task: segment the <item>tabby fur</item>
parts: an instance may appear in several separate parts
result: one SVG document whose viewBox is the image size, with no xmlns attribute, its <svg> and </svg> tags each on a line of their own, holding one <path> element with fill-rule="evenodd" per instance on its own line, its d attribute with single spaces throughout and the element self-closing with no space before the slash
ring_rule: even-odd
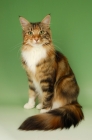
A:
<svg viewBox="0 0 92 140">
<path fill-rule="evenodd" d="M 20 22 L 22 26 L 23 32 L 23 43 L 21 51 L 22 59 L 22 63 L 25 70 L 27 74 L 29 86 L 29 99 L 28 103 L 24 105 L 24 108 L 29 109 L 35 107 L 35 100 L 37 96 L 39 99 L 40 105 L 39 103 L 36 108 L 41 109 L 41 114 L 30 117 L 22 123 L 22 124 L 19 128 L 19 129 L 26 130 L 53 130 L 59 128 L 63 129 L 64 128 L 69 128 L 73 125 L 75 126 L 79 124 L 79 123 L 84 117 L 81 107 L 78 102 L 77 99 L 79 92 L 79 87 L 76 80 L 75 76 L 70 66 L 66 57 L 60 52 L 56 50 L 55 49 L 52 40 L 50 26 L 50 15 L 47 15 L 41 22 L 31 23 L 29 21 L 22 17 L 20 17 Z"/>
</svg>

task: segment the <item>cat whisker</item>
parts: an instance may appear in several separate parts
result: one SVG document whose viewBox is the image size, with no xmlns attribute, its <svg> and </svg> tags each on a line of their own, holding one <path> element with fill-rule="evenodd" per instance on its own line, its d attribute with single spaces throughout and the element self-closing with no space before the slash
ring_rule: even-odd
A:
<svg viewBox="0 0 92 140">
<path fill-rule="evenodd" d="M 50 47 L 51 53 L 52 53 L 58 57 L 59 57 L 55 50 L 52 49 L 52 48 Z M 49 45 L 50 46 L 50 45 Z"/>
<path fill-rule="evenodd" d="M 54 41 L 53 39 L 53 43 L 60 49 L 61 49 L 57 44 L 59 43 L 61 46 L 61 42 L 57 42 L 56 40 Z"/>
<path fill-rule="evenodd" d="M 19 53 L 20 55 L 20 47 L 17 52 L 17 58 Z"/>
<path fill-rule="evenodd" d="M 54 43 L 55 48 L 60 50 L 61 48 L 59 46 Z"/>
<path fill-rule="evenodd" d="M 13 46 L 9 51 L 9 52 L 13 51 L 17 48 L 21 47 L 22 43 L 23 42 L 19 43 Z"/>
<path fill-rule="evenodd" d="M 62 40 L 58 39 L 59 40 L 52 39 L 56 42 L 59 43 L 61 43 Z M 58 41 L 59 42 L 57 42 L 57 41 Z"/>
<path fill-rule="evenodd" d="M 54 46 L 56 46 L 58 49 L 62 49 L 56 44 L 58 43 L 60 42 L 58 42 L 53 40 Z"/>
</svg>

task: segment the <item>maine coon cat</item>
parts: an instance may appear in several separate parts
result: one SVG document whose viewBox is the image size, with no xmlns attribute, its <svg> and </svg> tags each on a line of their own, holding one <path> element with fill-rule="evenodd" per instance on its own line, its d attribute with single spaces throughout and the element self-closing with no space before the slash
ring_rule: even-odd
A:
<svg viewBox="0 0 92 140">
<path fill-rule="evenodd" d="M 74 74 L 68 62 L 66 57 L 61 53 L 59 51 L 55 50 L 52 40 L 50 26 L 50 15 L 47 15 L 41 22 L 31 23 L 29 21 L 22 17 L 19 18 L 23 31 L 23 43 L 21 51 L 22 59 L 22 63 L 25 70 L 27 74 L 29 85 L 29 101 L 24 106 L 24 108 L 28 109 L 33 108 L 35 107 L 35 100 L 38 95 L 40 103 L 36 106 L 37 109 L 40 109 L 41 114 L 36 115 L 28 118 L 28 119 L 23 122 L 19 129 L 26 130 L 53 130 L 59 128 L 63 129 L 64 128 L 70 128 L 72 125 L 77 126 L 79 123 L 84 117 L 81 107 L 78 102 L 77 99 L 79 92 L 79 88 Z"/>
</svg>

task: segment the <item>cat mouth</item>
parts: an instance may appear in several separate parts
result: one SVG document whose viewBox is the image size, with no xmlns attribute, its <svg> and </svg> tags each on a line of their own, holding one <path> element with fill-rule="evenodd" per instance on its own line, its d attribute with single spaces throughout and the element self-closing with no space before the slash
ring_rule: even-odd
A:
<svg viewBox="0 0 92 140">
<path fill-rule="evenodd" d="M 39 39 L 37 42 L 36 40 L 29 40 L 25 43 L 32 46 L 34 45 L 38 45 L 42 44 Z"/>
<path fill-rule="evenodd" d="M 32 43 L 35 44 L 41 44 L 38 42 L 34 42 L 36 43 Z"/>
<path fill-rule="evenodd" d="M 32 42 L 29 44 L 33 47 L 38 47 L 44 45 L 40 42 Z"/>
</svg>

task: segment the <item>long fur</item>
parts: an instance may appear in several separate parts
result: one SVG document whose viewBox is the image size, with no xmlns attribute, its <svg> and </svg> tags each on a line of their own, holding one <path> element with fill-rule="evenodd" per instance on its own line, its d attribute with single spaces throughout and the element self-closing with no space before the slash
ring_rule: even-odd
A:
<svg viewBox="0 0 92 140">
<path fill-rule="evenodd" d="M 67 129 L 71 127 L 73 125 L 74 127 L 78 125 L 80 121 L 84 119 L 84 116 L 81 109 L 82 107 L 77 103 L 71 103 L 73 104 L 66 105 L 63 107 L 61 107 L 57 109 L 52 110 L 46 113 L 41 114 L 30 117 L 24 121 L 20 127 L 19 128 L 19 129 L 28 131 L 29 130 L 52 130 L 60 128 L 61 129 L 65 128 Z"/>
<path fill-rule="evenodd" d="M 40 97 L 40 101 L 42 105 L 41 110 L 41 112 L 47 112 L 45 111 L 50 110 L 49 112 L 37 115 L 30 117 L 26 120 L 23 123 L 19 128 L 19 129 L 24 130 L 52 130 L 60 128 L 62 129 L 65 128 L 70 128 L 72 125 L 77 126 L 82 119 L 84 119 L 84 116 L 82 112 L 82 107 L 78 104 L 77 99 L 79 92 L 79 87 L 76 80 L 75 76 L 69 64 L 67 59 L 63 54 L 58 51 L 55 50 L 52 41 L 50 26 L 49 27 L 50 21 L 50 15 L 48 15 L 41 21 L 43 22 L 31 23 L 22 17 L 20 17 L 20 22 L 22 26 L 23 32 L 23 45 L 21 50 L 22 54 L 22 60 L 23 66 L 26 71 L 28 77 L 29 87 L 29 100 L 27 104 L 25 104 L 24 108 L 29 109 L 29 108 L 33 108 L 35 105 L 35 99 L 37 95 Z"/>
</svg>

